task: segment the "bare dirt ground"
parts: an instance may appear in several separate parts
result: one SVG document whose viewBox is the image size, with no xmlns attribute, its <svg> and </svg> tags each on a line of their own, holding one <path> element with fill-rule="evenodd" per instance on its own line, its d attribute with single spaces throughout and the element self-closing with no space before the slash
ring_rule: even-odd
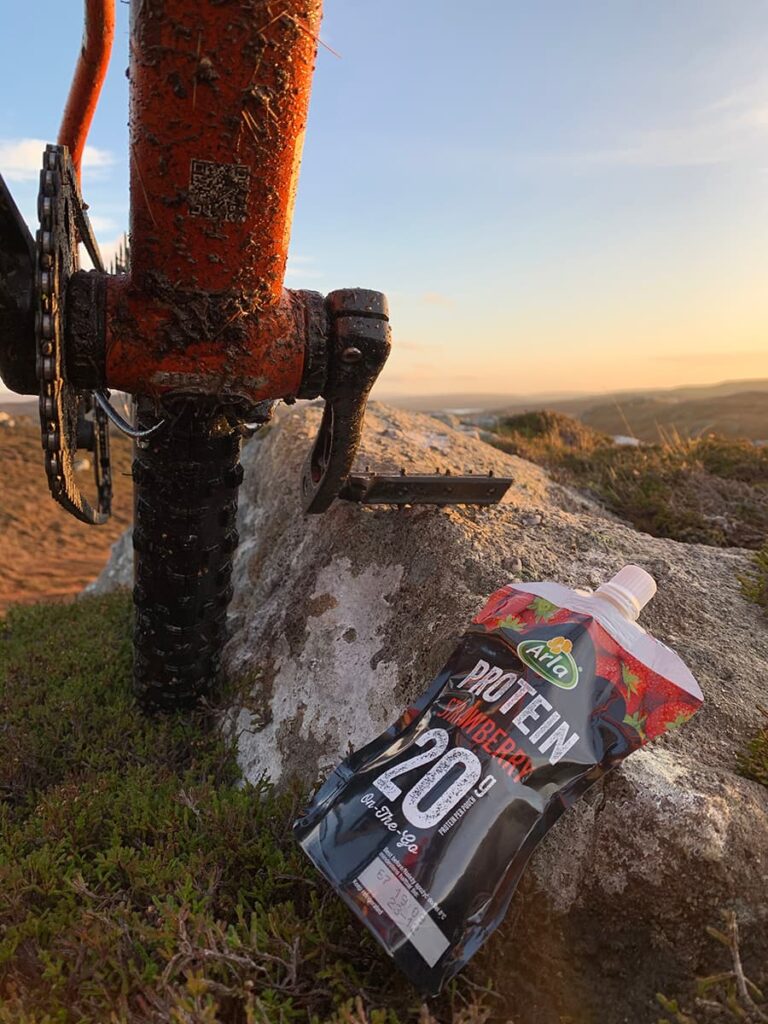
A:
<svg viewBox="0 0 768 1024">
<path fill-rule="evenodd" d="M 112 432 L 114 507 L 112 519 L 103 527 L 92 527 L 78 522 L 55 503 L 50 496 L 44 471 L 39 429 L 33 419 L 15 415 L 15 426 L 0 425 L 0 617 L 10 604 L 69 599 L 96 577 L 106 563 L 111 545 L 131 521 L 132 491 L 130 475 L 131 446 L 123 437 Z M 85 494 L 93 495 L 93 470 L 89 468 L 78 473 Z"/>
</svg>

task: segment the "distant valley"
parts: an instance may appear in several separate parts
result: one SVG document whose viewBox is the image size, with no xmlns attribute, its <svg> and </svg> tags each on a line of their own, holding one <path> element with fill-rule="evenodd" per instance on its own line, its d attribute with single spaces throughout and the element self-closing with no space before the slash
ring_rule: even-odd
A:
<svg viewBox="0 0 768 1024">
<path fill-rule="evenodd" d="M 484 423 L 491 419 L 536 410 L 546 409 L 567 414 L 602 432 L 612 435 L 628 435 L 650 443 L 677 434 L 683 437 L 698 437 L 708 434 L 747 438 L 754 441 L 768 441 L 768 380 L 731 381 L 710 386 L 580 395 L 551 395 L 515 396 L 457 394 L 385 399 L 400 407 L 429 412 L 456 412 L 464 422 Z"/>
</svg>

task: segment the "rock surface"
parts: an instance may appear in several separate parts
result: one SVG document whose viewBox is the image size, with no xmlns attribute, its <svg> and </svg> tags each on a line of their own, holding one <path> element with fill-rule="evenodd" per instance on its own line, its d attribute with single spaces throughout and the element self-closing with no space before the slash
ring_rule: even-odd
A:
<svg viewBox="0 0 768 1024">
<path fill-rule="evenodd" d="M 132 586 L 133 580 L 133 555 L 132 538 L 133 530 L 130 526 L 112 545 L 108 562 L 97 578 L 85 588 L 85 593 L 94 594 L 103 594 L 119 588 Z"/>
<path fill-rule="evenodd" d="M 659 581 L 659 594 L 642 616 L 645 627 L 679 651 L 701 683 L 707 703 L 684 729 L 635 754 L 561 819 L 535 853 L 501 934 L 490 942 L 482 961 L 497 990 L 509 998 L 507 1016 L 518 1024 L 651 1022 L 656 1019 L 654 992 L 673 992 L 681 977 L 727 966 L 704 932 L 707 924 L 719 925 L 722 908 L 738 912 L 747 962 L 768 958 L 768 790 L 737 775 L 734 755 L 760 727 L 768 656 L 768 631 L 759 610 L 742 600 L 737 575 L 747 569 L 747 552 L 665 541 L 635 532 L 582 497 L 553 483 L 543 471 L 431 418 L 372 404 L 358 465 L 381 469 L 509 472 L 515 481 L 503 505 L 493 509 L 374 509 L 338 502 L 324 516 L 305 518 L 300 514 L 299 471 L 319 422 L 318 408 L 283 410 L 278 423 L 246 445 L 230 639 L 224 663 L 248 697 L 229 716 L 245 776 L 313 782 L 345 754 L 382 731 L 435 674 L 485 596 L 507 581 L 558 579 L 569 586 L 594 587 L 629 561 L 645 566 Z M 131 554 L 125 545 L 97 583 L 96 590 L 124 581 Z"/>
</svg>

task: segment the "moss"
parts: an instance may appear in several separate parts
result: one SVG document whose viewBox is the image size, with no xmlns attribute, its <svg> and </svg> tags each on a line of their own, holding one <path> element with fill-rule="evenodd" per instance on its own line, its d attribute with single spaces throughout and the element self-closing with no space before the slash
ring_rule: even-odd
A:
<svg viewBox="0 0 768 1024">
<path fill-rule="evenodd" d="M 268 785 L 241 785 L 234 757 L 224 744 L 210 713 L 147 720 L 136 711 L 130 693 L 130 610 L 127 596 L 116 595 L 59 606 L 15 608 L 0 626 L 0 718 L 4 747 L 0 768 L 0 1023 L 61 1024 L 113 1021 L 322 1021 L 390 1024 L 419 1018 L 419 999 L 316 873 L 291 836 L 291 827 L 304 795 L 275 793 Z"/>
</svg>

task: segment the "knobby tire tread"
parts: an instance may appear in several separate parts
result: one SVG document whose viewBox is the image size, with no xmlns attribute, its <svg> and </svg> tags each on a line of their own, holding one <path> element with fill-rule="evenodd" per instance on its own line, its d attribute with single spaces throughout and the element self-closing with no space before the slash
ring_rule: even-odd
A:
<svg viewBox="0 0 768 1024">
<path fill-rule="evenodd" d="M 232 594 L 232 557 L 239 541 L 236 526 L 238 487 L 243 475 L 239 460 L 240 435 L 225 419 L 200 400 L 187 400 L 159 410 L 145 400 L 139 400 L 137 412 L 138 427 L 144 431 L 163 418 L 167 421 L 158 431 L 136 445 L 133 466 L 134 492 L 134 690 L 139 701 L 147 711 L 188 709 L 214 694 L 220 654 L 226 635 L 226 613 Z"/>
</svg>

